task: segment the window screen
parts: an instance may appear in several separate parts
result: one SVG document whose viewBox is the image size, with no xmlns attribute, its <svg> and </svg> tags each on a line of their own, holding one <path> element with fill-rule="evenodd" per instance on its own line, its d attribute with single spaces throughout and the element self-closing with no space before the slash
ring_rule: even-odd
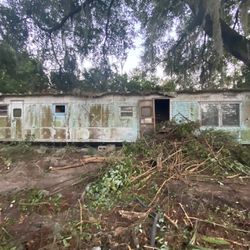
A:
<svg viewBox="0 0 250 250">
<path fill-rule="evenodd" d="M 141 117 L 144 118 L 151 117 L 152 115 L 152 107 L 151 106 L 147 106 L 145 107 L 141 107 Z"/>
<path fill-rule="evenodd" d="M 219 126 L 219 112 L 218 105 L 214 104 L 201 104 L 201 122 L 202 126 Z"/>
<path fill-rule="evenodd" d="M 0 116 L 8 116 L 8 105 L 0 105 Z"/>
<path fill-rule="evenodd" d="M 121 117 L 133 117 L 133 107 L 131 106 L 122 106 L 120 112 Z"/>
<path fill-rule="evenodd" d="M 19 108 L 14 108 L 13 111 L 13 117 L 18 118 L 22 116 L 22 110 Z"/>
<path fill-rule="evenodd" d="M 239 112 L 239 104 L 223 104 L 221 105 L 222 115 L 222 126 L 239 126 L 240 121 Z"/>
</svg>

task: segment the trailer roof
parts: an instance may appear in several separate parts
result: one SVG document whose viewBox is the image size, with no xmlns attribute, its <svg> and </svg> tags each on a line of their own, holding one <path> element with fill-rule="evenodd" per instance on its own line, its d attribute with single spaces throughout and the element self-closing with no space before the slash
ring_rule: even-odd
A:
<svg viewBox="0 0 250 250">
<path fill-rule="evenodd" d="M 54 92 L 32 93 L 0 93 L 0 98 L 3 97 L 22 97 L 31 96 L 29 97 L 35 96 L 39 97 L 40 96 L 56 96 L 54 97 L 62 96 L 60 97 L 67 96 L 78 97 L 97 98 L 107 96 L 115 95 L 122 96 L 142 96 L 157 95 L 167 97 L 174 97 L 179 94 L 199 94 L 208 93 L 206 94 L 213 93 L 239 93 L 250 92 L 250 89 L 207 89 L 205 90 L 181 90 L 174 92 L 166 92 L 152 91 L 130 92 L 98 92 L 85 92 L 81 91 L 72 93 Z"/>
</svg>

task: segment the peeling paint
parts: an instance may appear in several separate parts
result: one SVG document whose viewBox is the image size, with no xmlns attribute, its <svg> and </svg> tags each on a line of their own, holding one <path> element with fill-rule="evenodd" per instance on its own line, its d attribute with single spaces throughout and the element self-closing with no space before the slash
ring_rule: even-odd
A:
<svg viewBox="0 0 250 250">
<path fill-rule="evenodd" d="M 125 96 L 116 94 L 110 95 L 107 94 L 96 98 L 86 97 L 60 96 L 24 96 L 15 98 L 2 96 L 2 103 L 9 105 L 9 117 L 0 117 L 0 140 L 21 140 L 27 138 L 37 141 L 46 141 L 103 142 L 112 142 L 135 141 L 138 137 L 149 129 L 154 129 L 154 124 L 156 119 L 152 111 L 152 117 L 144 117 L 140 118 L 140 108 L 139 103 L 143 102 L 145 106 L 150 105 L 154 112 L 153 99 L 164 98 L 159 95 L 127 95 Z M 207 92 L 198 94 L 178 94 L 176 97 L 170 98 L 170 119 L 175 119 L 179 121 L 188 119 L 193 121 L 200 120 L 200 102 L 239 102 L 241 109 L 240 116 L 241 122 L 239 127 L 217 127 L 232 133 L 244 143 L 250 143 L 250 105 L 249 92 L 244 93 L 240 92 L 232 95 L 224 93 L 215 93 L 210 94 Z M 53 107 L 58 104 L 65 104 L 67 108 L 65 114 L 55 114 Z M 122 115 L 121 111 L 124 106 L 132 107 L 133 113 L 131 116 Z M 18 118 L 12 117 L 13 109 L 18 107 L 22 108 L 22 117 Z"/>
<path fill-rule="evenodd" d="M 89 115 L 89 119 L 90 123 L 89 126 L 92 127 L 101 127 L 102 125 L 102 107 L 99 103 L 99 105 L 91 105 Z"/>
<path fill-rule="evenodd" d="M 51 127 L 52 125 L 52 107 L 50 106 L 42 106 L 41 111 L 42 109 L 41 116 L 41 127 Z"/>
</svg>

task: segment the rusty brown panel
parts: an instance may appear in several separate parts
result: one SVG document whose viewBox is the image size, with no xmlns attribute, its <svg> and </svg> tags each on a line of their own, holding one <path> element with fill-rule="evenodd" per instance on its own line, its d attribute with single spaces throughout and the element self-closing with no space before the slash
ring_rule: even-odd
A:
<svg viewBox="0 0 250 250">
<path fill-rule="evenodd" d="M 90 123 L 90 127 L 100 127 L 102 123 L 102 106 L 100 105 L 92 105 L 90 108 L 89 119 Z"/>
<path fill-rule="evenodd" d="M 109 110 L 107 106 L 105 107 L 104 105 L 102 112 L 102 126 L 104 127 L 108 127 L 109 115 Z"/>
<path fill-rule="evenodd" d="M 54 136 L 54 139 L 66 139 L 66 130 L 64 129 L 55 129 L 55 133 L 56 132 Z"/>
<path fill-rule="evenodd" d="M 44 139 L 50 139 L 51 137 L 51 130 L 46 128 L 47 129 L 41 129 L 41 138 Z"/>
<path fill-rule="evenodd" d="M 22 138 L 22 123 L 21 119 L 16 119 L 16 138 Z"/>
<path fill-rule="evenodd" d="M 7 117 L 0 117 L 0 127 L 11 127 L 10 119 Z"/>
<path fill-rule="evenodd" d="M 51 127 L 52 125 L 52 112 L 51 107 L 47 106 L 43 106 L 45 107 L 42 107 L 42 113 L 41 126 L 44 127 Z"/>
</svg>

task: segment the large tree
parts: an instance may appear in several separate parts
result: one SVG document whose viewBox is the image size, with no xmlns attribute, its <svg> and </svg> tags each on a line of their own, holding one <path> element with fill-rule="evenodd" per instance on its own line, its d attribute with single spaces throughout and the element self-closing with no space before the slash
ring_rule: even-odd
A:
<svg viewBox="0 0 250 250">
<path fill-rule="evenodd" d="M 43 71 L 41 63 L 36 60 L 32 58 L 25 52 L 17 52 L 11 47 L 5 43 L 0 43 L 0 93 L 40 93 L 40 92 L 48 89 L 48 80 L 46 76 Z"/>
<path fill-rule="evenodd" d="M 111 61 L 125 59 L 127 50 L 131 47 L 136 34 L 137 26 L 141 28 L 141 34 L 145 40 L 144 65 L 151 69 L 162 63 L 167 71 L 184 80 L 191 79 L 196 75 L 204 83 L 213 76 L 217 69 L 230 63 L 234 64 L 240 61 L 248 68 L 250 67 L 250 42 L 247 37 L 249 29 L 249 0 L 52 0 L 6 0 L 6 3 L 0 6 L 0 32 L 1 38 L 6 40 L 14 46 L 21 48 L 25 44 L 32 53 L 37 53 L 43 61 L 61 72 L 68 72 L 67 67 L 72 61 L 76 62 L 75 67 L 71 72 L 79 73 L 79 62 L 87 58 L 93 61 L 107 71 Z M 21 45 L 15 44 L 17 36 Z"/>
</svg>

